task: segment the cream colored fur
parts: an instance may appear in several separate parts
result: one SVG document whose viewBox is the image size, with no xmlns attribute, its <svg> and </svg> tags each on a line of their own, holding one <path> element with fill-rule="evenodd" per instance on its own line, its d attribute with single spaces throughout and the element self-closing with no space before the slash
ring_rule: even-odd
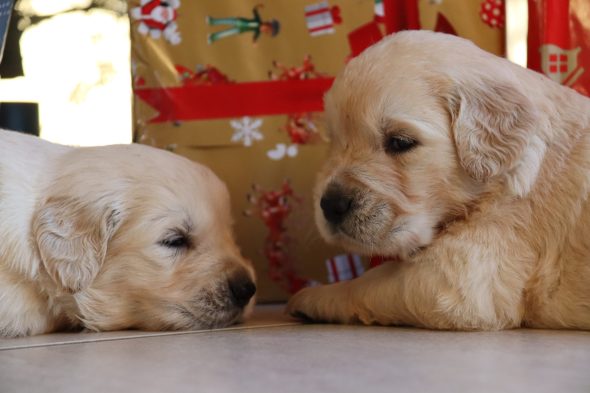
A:
<svg viewBox="0 0 590 393">
<path fill-rule="evenodd" d="M 402 255 L 405 262 L 385 264 L 352 281 L 303 290 L 291 299 L 287 311 L 319 321 L 415 326 L 439 329 L 490 330 L 520 327 L 590 329 L 590 100 L 534 72 L 487 53 L 466 40 L 432 32 L 400 32 L 380 42 L 349 63 L 326 96 L 326 113 L 332 141 L 330 158 L 319 177 L 316 193 L 316 207 L 329 184 L 338 183 L 354 196 L 355 210 L 336 230 L 330 226 L 317 208 L 317 222 L 324 237 L 330 242 L 367 255 Z M 383 151 L 385 137 L 400 134 L 411 137 L 420 143 L 413 149 L 396 155 Z"/>
<path fill-rule="evenodd" d="M 241 256 L 232 235 L 228 192 L 221 181 L 208 169 L 171 153 L 140 145 L 126 145 L 89 148 L 73 148 L 52 144 L 30 136 L 0 130 L 0 336 L 23 336 L 70 329 L 108 330 L 134 328 L 155 330 L 207 328 L 227 325 L 242 317 L 244 309 L 232 304 L 227 283 L 236 273 L 254 278 L 253 268 Z M 183 232 L 191 243 L 185 247 L 168 247 L 161 242 L 175 236 Z"/>
</svg>

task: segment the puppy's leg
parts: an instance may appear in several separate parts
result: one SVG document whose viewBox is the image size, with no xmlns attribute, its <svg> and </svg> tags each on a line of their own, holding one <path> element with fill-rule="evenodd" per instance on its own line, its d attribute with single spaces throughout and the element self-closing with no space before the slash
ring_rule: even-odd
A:
<svg viewBox="0 0 590 393">
<path fill-rule="evenodd" d="M 360 277 L 351 281 L 318 287 L 304 289 L 292 298 L 287 307 L 287 312 L 294 316 L 306 318 L 320 322 L 353 323 L 392 325 L 409 325 L 429 328 L 471 330 L 481 329 L 490 330 L 519 326 L 522 316 L 519 289 L 506 291 L 506 286 L 496 287 L 495 282 L 499 276 L 485 274 L 478 264 L 456 264 L 425 260 L 402 263 L 388 263 L 370 270 Z"/>
<path fill-rule="evenodd" d="M 386 264 L 371 270 L 355 280 L 304 289 L 291 298 L 287 307 L 287 312 L 294 316 L 304 319 L 319 322 L 353 323 L 360 322 L 366 324 L 376 323 L 381 324 L 417 324 L 415 320 L 408 311 L 403 298 L 404 274 L 404 268 L 391 264 Z"/>
</svg>

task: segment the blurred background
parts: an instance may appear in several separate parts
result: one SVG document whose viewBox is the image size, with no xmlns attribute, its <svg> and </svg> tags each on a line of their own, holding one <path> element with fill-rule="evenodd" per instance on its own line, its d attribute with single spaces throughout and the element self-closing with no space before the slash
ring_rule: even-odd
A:
<svg viewBox="0 0 590 393">
<path fill-rule="evenodd" d="M 129 21 L 127 14 L 127 2 L 122 0 L 17 0 L 8 30 L 6 46 L 0 70 L 0 103 L 22 102 L 38 104 L 38 117 L 41 137 L 53 142 L 82 146 L 121 143 L 130 143 L 132 132 L 132 93 L 131 89 Z M 27 116 L 35 111 L 28 106 L 17 106 L 4 104 L 4 112 L 11 111 L 10 116 L 19 116 L 15 111 Z"/>
<path fill-rule="evenodd" d="M 120 143 L 130 143 L 132 138 L 132 101 L 128 6 L 126 0 L 17 0 L 8 33 L 4 59 L 0 68 L 0 103 L 17 102 L 37 103 L 40 133 L 42 138 L 59 143 L 84 146 Z M 507 56 L 517 64 L 526 65 L 526 34 L 527 0 L 506 0 L 507 13 Z M 31 111 L 35 109 L 21 107 L 17 110 Z"/>
</svg>

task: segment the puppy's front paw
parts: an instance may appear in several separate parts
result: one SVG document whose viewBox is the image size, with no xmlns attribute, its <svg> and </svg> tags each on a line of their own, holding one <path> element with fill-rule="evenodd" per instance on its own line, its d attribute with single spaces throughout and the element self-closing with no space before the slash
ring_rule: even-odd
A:
<svg viewBox="0 0 590 393">
<path fill-rule="evenodd" d="M 296 311 L 289 313 L 291 317 L 292 317 L 299 320 L 304 323 L 316 323 L 320 321 L 316 321 L 311 318 L 306 314 L 300 311 Z"/>
<path fill-rule="evenodd" d="M 327 322 L 348 323 L 350 320 L 347 315 L 347 306 L 344 298 L 340 298 L 338 289 L 333 285 L 308 288 L 303 289 L 292 297 L 287 304 L 286 312 L 296 318 L 308 323 L 314 322 L 318 323 Z"/>
<path fill-rule="evenodd" d="M 317 310 L 317 303 L 319 300 L 319 291 L 314 291 L 315 288 L 305 288 L 294 295 L 289 301 L 287 305 L 286 312 L 293 317 L 301 320 L 306 323 L 321 322 Z"/>
</svg>

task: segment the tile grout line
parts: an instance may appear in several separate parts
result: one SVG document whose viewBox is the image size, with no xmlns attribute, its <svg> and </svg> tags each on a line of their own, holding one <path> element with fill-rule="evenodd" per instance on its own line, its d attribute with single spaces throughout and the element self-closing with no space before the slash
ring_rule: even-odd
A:
<svg viewBox="0 0 590 393">
<path fill-rule="evenodd" d="M 303 325 L 302 323 L 294 322 L 284 322 L 286 323 L 275 324 L 247 326 L 232 327 L 220 329 L 202 330 L 171 332 L 159 332 L 126 336 L 122 337 L 103 338 L 91 339 L 85 339 L 47 343 L 37 344 L 26 344 L 10 347 L 0 348 L 0 352 L 5 351 L 26 349 L 35 348 L 60 346 L 80 344 L 105 342 L 112 341 L 120 341 L 130 339 L 150 338 L 159 337 L 165 337 L 182 335 L 186 335 L 221 332 L 228 331 L 249 330 L 265 328 L 283 327 Z"/>
</svg>

